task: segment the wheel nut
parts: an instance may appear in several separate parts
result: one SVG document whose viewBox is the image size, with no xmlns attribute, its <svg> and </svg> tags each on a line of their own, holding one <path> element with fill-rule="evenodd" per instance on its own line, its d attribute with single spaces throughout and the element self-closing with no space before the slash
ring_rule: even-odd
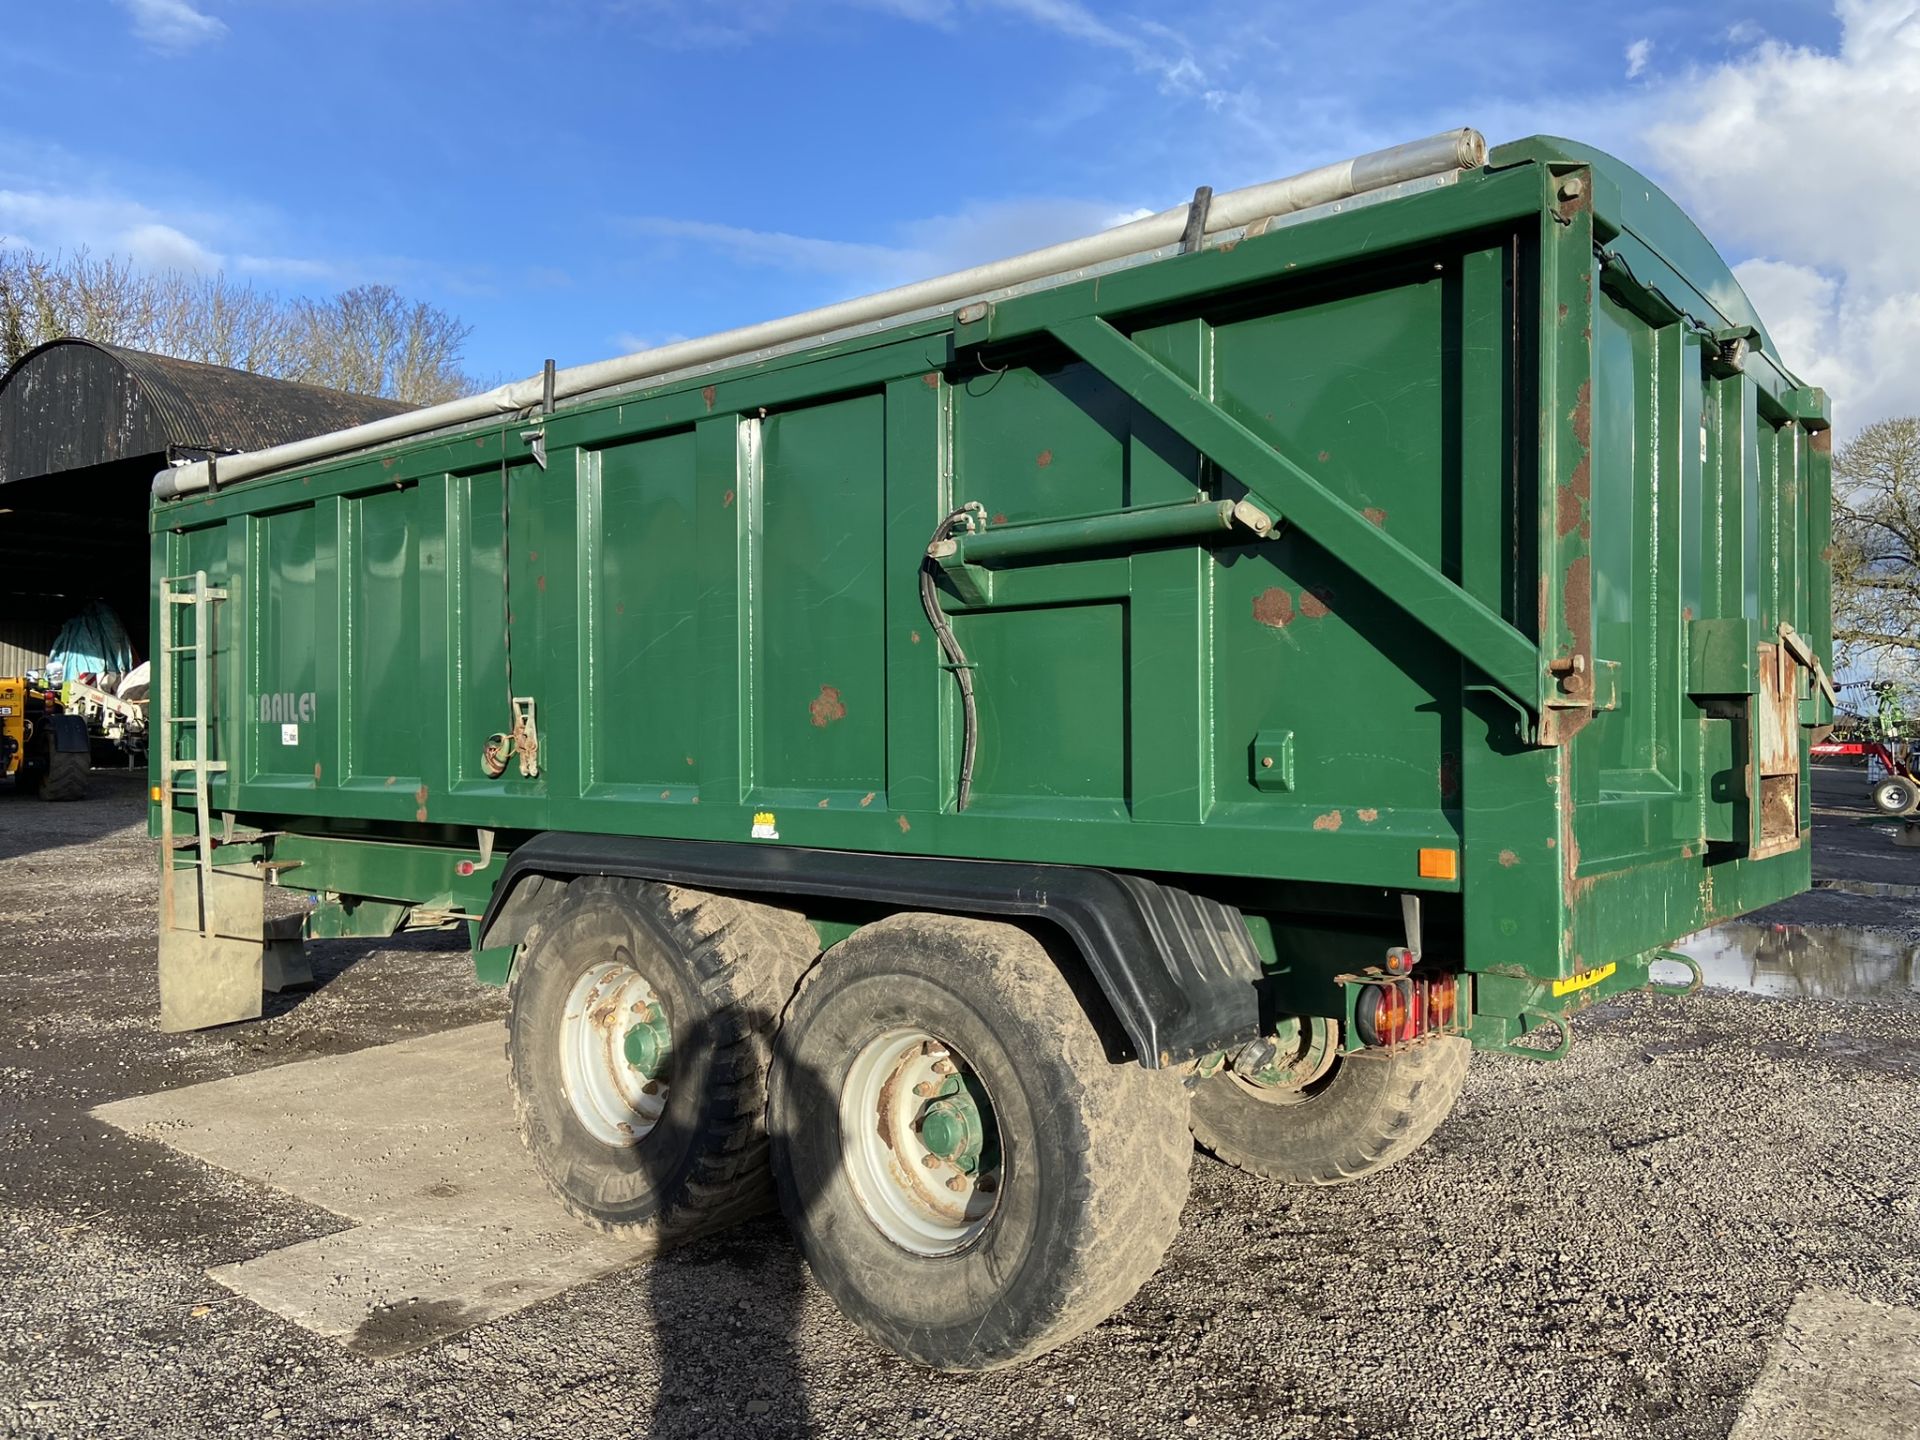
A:
<svg viewBox="0 0 1920 1440">
<path fill-rule="evenodd" d="M 938 1168 L 942 1162 L 941 1157 L 931 1153 L 929 1153 L 923 1156 L 922 1163 L 925 1168 L 932 1169 Z"/>
<path fill-rule="evenodd" d="M 957 1070 L 955 1063 L 950 1058 L 943 1058 L 933 1062 L 932 1069 L 936 1074 L 944 1076 L 953 1075 Z"/>
<path fill-rule="evenodd" d="M 956 1192 L 963 1191 L 966 1187 L 967 1183 L 965 1175 L 957 1173 L 946 1182 L 947 1189 Z"/>
<path fill-rule="evenodd" d="M 935 1097 L 939 1094 L 940 1086 L 934 1082 L 922 1082 L 914 1087 L 914 1093 L 919 1096 L 925 1098 Z"/>
<path fill-rule="evenodd" d="M 983 1193 L 990 1193 L 997 1190 L 998 1182 L 996 1176 L 988 1175 L 979 1178 L 976 1182 L 976 1189 Z"/>
</svg>

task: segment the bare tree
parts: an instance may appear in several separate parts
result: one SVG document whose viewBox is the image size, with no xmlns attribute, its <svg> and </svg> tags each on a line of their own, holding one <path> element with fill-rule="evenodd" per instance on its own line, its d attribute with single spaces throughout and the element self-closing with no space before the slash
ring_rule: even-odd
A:
<svg viewBox="0 0 1920 1440">
<path fill-rule="evenodd" d="M 468 393 L 473 384 L 459 368 L 459 358 L 471 328 L 434 306 L 407 299 L 387 285 L 358 286 L 324 302 L 301 301 L 295 308 L 294 325 L 301 372 L 293 377 L 360 393 L 383 394 L 422 405 Z"/>
<path fill-rule="evenodd" d="M 1920 669 L 1920 415 L 1877 421 L 1842 447 L 1834 458 L 1833 520 L 1834 637 L 1840 663 L 1873 674 L 1907 688 Z"/>
<path fill-rule="evenodd" d="M 327 300 L 287 299 L 218 274 L 147 273 L 118 258 L 96 259 L 85 251 L 53 258 L 22 248 L 0 250 L 0 374 L 36 345 L 66 335 L 356 392 L 428 405 L 481 388 L 461 368 L 462 351 L 472 329 L 438 307 L 405 298 L 388 286 L 360 286 Z"/>
</svg>

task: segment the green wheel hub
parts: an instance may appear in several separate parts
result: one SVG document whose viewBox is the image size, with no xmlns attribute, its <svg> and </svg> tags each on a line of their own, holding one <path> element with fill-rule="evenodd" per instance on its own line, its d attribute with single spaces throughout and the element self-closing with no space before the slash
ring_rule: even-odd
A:
<svg viewBox="0 0 1920 1440">
<path fill-rule="evenodd" d="M 648 1080 L 658 1079 L 667 1066 L 671 1052 L 671 1034 L 663 1008 L 657 1004 L 647 1008 L 648 1012 L 625 1032 L 623 1050 L 626 1062 Z"/>
<path fill-rule="evenodd" d="M 986 1153 L 996 1133 L 993 1115 L 985 1090 L 971 1074 L 947 1075 L 936 1096 L 927 1102 L 915 1125 L 928 1152 L 945 1160 L 969 1176 L 997 1164 L 997 1156 Z"/>
</svg>

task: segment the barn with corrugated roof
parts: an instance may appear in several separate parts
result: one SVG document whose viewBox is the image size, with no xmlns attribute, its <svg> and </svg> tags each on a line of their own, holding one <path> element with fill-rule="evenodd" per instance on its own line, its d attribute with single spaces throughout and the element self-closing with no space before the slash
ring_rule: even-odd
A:
<svg viewBox="0 0 1920 1440">
<path fill-rule="evenodd" d="M 168 464 L 276 445 L 390 416 L 410 408 L 403 404 L 80 339 L 55 340 L 26 353 L 0 380 L 0 676 L 42 667 L 61 625 L 96 598 L 115 612 L 142 653 L 148 626 L 149 558 L 147 526 L 151 480 Z"/>
</svg>

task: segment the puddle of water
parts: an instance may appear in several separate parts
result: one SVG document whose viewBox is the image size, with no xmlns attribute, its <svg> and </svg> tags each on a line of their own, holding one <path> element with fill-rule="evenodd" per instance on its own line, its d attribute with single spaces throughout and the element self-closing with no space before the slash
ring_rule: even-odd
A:
<svg viewBox="0 0 1920 1440">
<path fill-rule="evenodd" d="M 1811 888 L 1874 898 L 1894 898 L 1909 899 L 1920 898 L 1920 885 L 1843 879 L 1815 879 Z"/>
<path fill-rule="evenodd" d="M 1920 945 L 1892 932 L 1845 926 L 1764 925 L 1734 921 L 1684 938 L 1672 947 L 1700 963 L 1708 985 L 1763 995 L 1833 999 L 1920 999 Z"/>
</svg>

